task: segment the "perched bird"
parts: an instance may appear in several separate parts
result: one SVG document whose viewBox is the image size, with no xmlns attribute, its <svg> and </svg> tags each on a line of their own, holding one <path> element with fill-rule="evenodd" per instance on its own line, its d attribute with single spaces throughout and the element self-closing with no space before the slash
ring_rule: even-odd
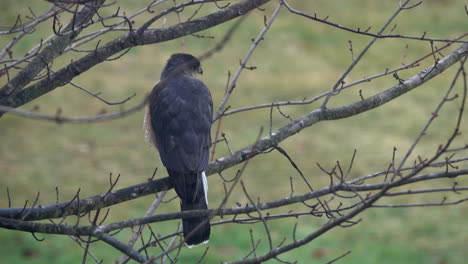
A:
<svg viewBox="0 0 468 264">
<path fill-rule="evenodd" d="M 205 172 L 208 164 L 209 150 L 211 145 L 212 101 L 209 89 L 196 76 L 203 73 L 199 60 L 193 56 L 188 54 L 179 53 L 171 55 L 162 72 L 159 83 L 155 85 L 149 96 L 149 104 L 146 111 L 145 118 L 146 137 L 157 147 L 162 163 L 166 168 L 170 179 L 180 200 L 181 211 L 207 209 L 208 202 L 207 195 L 207 182 Z M 189 246 L 197 245 L 208 241 L 210 234 L 209 216 L 182 218 L 185 243 Z"/>
</svg>

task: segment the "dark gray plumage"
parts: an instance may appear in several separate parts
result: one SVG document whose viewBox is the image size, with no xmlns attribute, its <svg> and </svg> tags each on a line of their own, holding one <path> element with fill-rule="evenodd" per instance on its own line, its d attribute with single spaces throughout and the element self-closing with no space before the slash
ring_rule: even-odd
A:
<svg viewBox="0 0 468 264">
<path fill-rule="evenodd" d="M 207 209 L 207 184 L 204 172 L 208 165 L 209 151 L 211 145 L 212 101 L 210 93 L 208 89 L 201 80 L 197 79 L 195 75 L 202 72 L 200 62 L 193 55 L 178 53 L 170 57 L 161 75 L 161 80 L 153 89 L 150 95 L 146 121 L 147 132 L 158 149 L 161 160 L 167 171 L 181 202 L 181 210 Z M 210 233 L 209 217 L 195 217 L 183 219 L 183 227 L 185 242 L 189 245 L 195 245 L 208 241 Z"/>
</svg>

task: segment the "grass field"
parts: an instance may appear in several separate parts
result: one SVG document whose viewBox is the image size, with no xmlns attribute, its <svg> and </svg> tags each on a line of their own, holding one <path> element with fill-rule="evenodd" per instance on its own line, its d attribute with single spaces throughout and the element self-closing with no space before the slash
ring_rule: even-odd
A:
<svg viewBox="0 0 468 264">
<path fill-rule="evenodd" d="M 80 197 L 86 197 L 105 192 L 109 183 L 109 173 L 121 176 L 117 189 L 144 182 L 151 176 L 155 166 L 160 167 L 157 177 L 165 176 L 155 150 L 143 141 L 142 120 L 144 114 L 140 111 L 123 119 L 88 125 L 55 124 L 5 115 L 0 120 L 0 207 L 8 206 L 6 191 L 8 186 L 15 207 L 23 206 L 25 200 L 33 200 L 40 191 L 40 205 L 56 202 L 55 187 L 59 188 L 61 202 L 69 199 L 80 189 Z M 301 263 L 325 263 L 350 250 L 350 254 L 338 263 L 418 263 L 441 264 L 466 263 L 468 238 L 468 205 L 462 204 L 457 206 L 398 209 L 371 209 L 360 215 L 362 222 L 350 228 L 335 229 L 305 246 L 281 257 Z M 328 185 L 328 177 L 317 168 L 316 162 L 330 169 L 338 160 L 347 165 L 355 148 L 358 154 L 350 177 L 357 177 L 386 169 L 391 159 L 393 147 L 399 148 L 395 159 L 400 159 L 415 139 L 442 97 L 455 73 L 454 67 L 422 87 L 375 110 L 347 119 L 315 125 L 281 143 L 316 188 Z M 329 90 L 351 62 L 348 40 L 352 40 L 354 52 L 359 52 L 370 39 L 345 32 L 292 15 L 283 10 L 248 64 L 258 67 L 255 71 L 244 71 L 229 104 L 232 109 L 262 103 L 309 98 Z M 182 51 L 180 39 L 160 44 L 134 48 L 121 59 L 101 64 L 75 79 L 76 83 L 98 92 L 107 100 L 121 100 L 136 92 L 129 105 L 138 103 L 158 80 L 162 67 L 170 54 Z M 0 263 L 81 263 L 83 251 L 71 238 L 47 235 L 43 242 L 37 242 L 30 234 L 0 229 Z M 425 1 L 415 9 L 403 12 L 397 19 L 397 33 L 419 36 L 426 30 L 429 38 L 454 38 L 466 32 L 467 17 L 461 0 Z M 263 27 L 263 15 L 269 17 L 276 5 L 274 1 L 265 6 L 266 10 L 253 12 L 222 51 L 203 63 L 203 80 L 211 90 L 216 110 L 224 93 L 228 70 L 234 72 L 256 36 Z M 395 10 L 399 1 L 344 1 L 289 1 L 296 8 L 323 17 L 330 15 L 329 21 L 364 29 L 371 25 L 373 31 L 382 26 Z M 296 194 L 307 191 L 289 162 L 276 151 L 252 159 L 243 177 L 249 190 L 264 201 L 289 196 L 289 176 L 293 177 Z M 429 43 L 399 39 L 379 40 L 346 80 L 348 83 L 415 60 L 431 51 Z M 214 226 L 205 263 L 216 263 L 242 258 L 250 251 L 249 229 L 253 228 L 256 239 L 265 235 L 262 225 L 230 225 Z M 120 107 L 109 107 L 68 84 L 23 107 L 27 110 L 39 105 L 41 112 L 53 114 L 59 106 L 67 116 L 93 115 L 103 110 L 118 111 Z M 254 141 L 261 126 L 269 127 L 269 108 L 229 116 L 223 120 L 222 130 L 228 137 L 231 149 L 236 150 Z M 454 103 L 447 106 L 417 149 L 414 156 L 432 154 L 452 130 L 458 106 Z M 271 222 L 272 237 L 277 245 L 284 237 L 291 238 L 294 224 L 298 220 L 297 236 L 302 237 L 319 228 L 327 219 L 309 218 Z M 367 97 L 395 85 L 394 77 L 386 77 L 344 92 L 331 100 L 331 107 L 359 101 L 358 89 Z M 108 222 L 142 216 L 153 200 L 153 196 L 119 205 L 112 209 Z M 211 48 L 233 22 L 200 33 L 215 36 L 215 40 L 188 36 L 184 39 L 187 52 L 198 55 Z M 1 23 L 14 23 L 19 7 L 14 0 L 0 2 Z M 119 251 L 96 242 L 91 251 L 106 264 L 120 257 Z M 382 202 L 397 203 L 440 202 L 445 194 L 408 196 Z M 210 205 L 218 205 L 224 194 L 222 180 L 213 175 L 210 179 Z M 204 253 L 205 247 L 182 250 L 180 263 L 194 263 Z M 312 105 L 283 107 L 284 113 L 296 118 L 320 106 L 320 102 Z M 248 198 L 237 188 L 227 206 L 236 206 L 236 202 L 245 203 Z M 178 224 L 174 221 L 153 226 L 162 233 L 173 232 Z M 432 59 L 421 62 L 421 67 L 400 73 L 400 77 L 404 79 L 432 64 Z M 452 185 L 455 180 L 442 180 L 420 184 L 417 188 Z M 289 121 L 276 112 L 273 117 L 273 130 L 281 127 Z M 158 212 L 170 212 L 179 210 L 175 200 L 158 208 Z M 18 53 L 25 52 L 39 37 L 31 37 L 18 47 Z M 139 1 L 129 3 L 120 0 L 117 5 L 135 10 Z M 216 157 L 221 157 L 229 153 L 224 145 L 219 145 Z M 236 167 L 224 172 L 225 177 L 235 176 Z M 457 138 L 458 145 L 468 143 L 465 136 Z M 461 133 L 466 133 L 468 127 L 465 116 Z M 457 179 L 460 185 L 468 185 L 468 179 Z M 126 230 L 117 235 L 123 238 L 130 236 Z M 58 68 L 68 61 L 62 60 L 53 65 Z M 258 252 L 268 248 L 265 240 Z M 0 36 L 2 47 L 8 38 Z M 167 197 L 175 196 L 172 190 Z M 38 32 L 47 32 L 47 27 Z"/>
</svg>

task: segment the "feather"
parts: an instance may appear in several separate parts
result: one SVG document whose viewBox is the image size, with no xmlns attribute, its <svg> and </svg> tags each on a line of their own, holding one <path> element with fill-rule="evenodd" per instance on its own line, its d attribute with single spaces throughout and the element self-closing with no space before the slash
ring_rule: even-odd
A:
<svg viewBox="0 0 468 264">
<path fill-rule="evenodd" d="M 148 104 L 145 108 L 144 120 L 143 121 L 143 126 L 145 142 L 149 144 L 151 144 L 157 147 L 155 139 L 154 134 L 151 123 L 151 113 L 149 107 L 149 105 Z"/>
</svg>

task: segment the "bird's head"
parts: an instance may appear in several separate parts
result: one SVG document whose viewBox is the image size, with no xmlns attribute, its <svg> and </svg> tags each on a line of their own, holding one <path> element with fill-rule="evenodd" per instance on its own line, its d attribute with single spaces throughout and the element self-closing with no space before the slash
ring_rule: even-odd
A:
<svg viewBox="0 0 468 264">
<path fill-rule="evenodd" d="M 200 61 L 195 57 L 189 54 L 181 53 L 177 53 L 172 55 L 168 60 L 164 69 L 161 75 L 161 80 L 171 75 L 184 74 L 188 75 L 193 76 L 197 74 L 203 74 L 203 71 L 201 67 Z"/>
</svg>

